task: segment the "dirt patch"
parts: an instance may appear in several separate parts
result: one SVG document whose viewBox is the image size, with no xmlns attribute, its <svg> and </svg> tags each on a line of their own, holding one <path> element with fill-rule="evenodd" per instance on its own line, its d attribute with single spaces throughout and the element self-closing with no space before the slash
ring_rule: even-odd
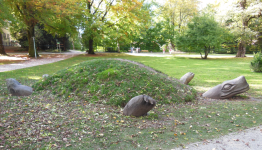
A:
<svg viewBox="0 0 262 150">
<path fill-rule="evenodd" d="M 90 57 L 96 57 L 107 56 L 107 54 L 103 54 L 99 53 L 101 54 L 84 54 L 81 56 Z"/>
</svg>

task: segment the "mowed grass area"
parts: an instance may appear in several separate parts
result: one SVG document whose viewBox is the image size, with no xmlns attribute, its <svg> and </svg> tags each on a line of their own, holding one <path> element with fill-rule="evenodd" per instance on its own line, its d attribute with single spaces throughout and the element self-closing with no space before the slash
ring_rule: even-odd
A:
<svg viewBox="0 0 262 150">
<path fill-rule="evenodd" d="M 262 124 L 262 105 L 261 101 L 251 101 L 246 98 L 251 96 L 261 100 L 261 88 L 262 83 L 261 78 L 262 74 L 251 72 L 249 68 L 249 64 L 252 58 L 212 59 L 203 60 L 199 59 L 171 57 L 142 57 L 130 56 L 122 54 L 111 54 L 103 56 L 93 57 L 80 56 L 54 63 L 40 66 L 0 73 L 0 99 L 1 103 L 0 110 L 0 147 L 6 149 L 85 149 L 127 149 L 169 149 L 181 146 L 184 147 L 189 143 L 209 139 Z M 196 77 L 189 84 L 201 93 L 207 89 L 223 82 L 223 81 L 233 79 L 241 75 L 245 76 L 251 88 L 247 93 L 241 94 L 243 99 L 237 99 L 212 101 L 200 98 L 197 102 L 180 104 L 159 104 L 151 111 L 149 116 L 136 118 L 123 116 L 121 107 L 107 105 L 99 103 L 92 103 L 84 100 L 72 101 L 63 101 L 58 98 L 47 95 L 47 93 L 36 93 L 31 96 L 25 97 L 10 97 L 7 92 L 5 81 L 6 78 L 15 78 L 23 84 L 31 86 L 39 80 L 43 74 L 52 74 L 69 66 L 88 60 L 103 58 L 122 58 L 137 61 L 178 79 L 187 72 L 194 72 Z"/>
<path fill-rule="evenodd" d="M 204 92 L 212 87 L 222 83 L 227 80 L 231 80 L 238 77 L 242 75 L 246 77 L 246 79 L 250 86 L 250 90 L 246 93 L 252 97 L 260 97 L 261 99 L 262 93 L 262 74 L 260 73 L 252 72 L 249 67 L 250 62 L 253 58 L 247 57 L 249 58 L 213 58 L 205 60 L 197 58 L 173 57 L 149 57 L 145 59 L 137 57 L 139 58 L 131 58 L 132 60 L 141 62 L 153 68 L 161 71 L 165 73 L 170 76 L 180 79 L 185 73 L 189 72 L 193 72 L 195 75 L 194 79 L 188 84 L 193 87 L 200 92 Z"/>
</svg>

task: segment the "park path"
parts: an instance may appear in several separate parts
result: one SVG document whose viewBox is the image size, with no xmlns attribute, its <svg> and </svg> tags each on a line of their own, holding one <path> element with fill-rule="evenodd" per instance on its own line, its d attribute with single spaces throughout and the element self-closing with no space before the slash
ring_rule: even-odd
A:
<svg viewBox="0 0 262 150">
<path fill-rule="evenodd" d="M 172 51 L 172 52 L 170 55 L 168 52 L 164 53 L 160 52 L 156 52 L 150 53 L 152 52 L 142 53 L 126 53 L 126 54 L 134 56 L 142 56 L 159 57 L 175 57 L 173 56 L 180 57 L 184 57 L 197 58 L 201 58 L 200 54 L 187 54 L 184 52 L 180 52 Z M 210 54 L 209 53 L 208 58 L 235 58 L 235 55 L 229 54 Z M 246 57 L 253 57 L 253 54 L 246 54 Z"/>
<path fill-rule="evenodd" d="M 40 52 L 39 55 L 48 55 L 51 57 L 36 58 L 32 58 L 28 59 L 25 57 L 16 57 L 0 56 L 0 60 L 5 60 L 9 59 L 14 60 L 21 60 L 21 62 L 9 64 L 0 65 L 0 72 L 2 72 L 14 70 L 19 69 L 36 66 L 46 64 L 55 62 L 70 58 L 81 54 L 83 54 L 86 52 L 82 52 L 74 50 L 70 50 L 69 52 L 57 53 Z M 12 53 L 13 55 L 16 54 L 18 55 L 22 53 Z"/>
<path fill-rule="evenodd" d="M 241 131 L 220 137 L 220 138 L 209 140 L 205 140 L 201 142 L 193 143 L 187 145 L 186 144 L 184 148 L 180 147 L 172 149 L 173 150 L 228 150 L 262 150 L 262 126 L 258 126 L 252 128 Z M 0 72 L 3 72 L 30 67 L 40 65 L 56 62 L 82 54 L 86 52 L 82 52 L 71 50 L 68 52 L 62 53 L 61 55 L 56 58 L 52 57 L 53 58 L 44 58 L 36 59 L 32 58 L 32 59 L 17 63 L 10 64 L 0 65 Z M 172 56 L 174 56 L 167 53 L 166 54 L 160 53 L 128 53 L 129 55 L 142 56 L 163 57 Z M 24 58 L 17 58 L 15 57 L 12 59 L 21 60 L 26 59 Z M 48 54 L 52 55 L 54 53 L 39 53 L 42 54 Z M 220 57 L 215 57 L 218 58 L 227 58 L 223 56 L 218 56 Z M 183 57 L 193 57 L 187 55 L 183 55 Z M 228 57 L 232 57 L 234 56 L 230 56 Z"/>
<path fill-rule="evenodd" d="M 173 150 L 219 150 L 262 150 L 262 126 L 257 126 L 259 127 L 255 127 L 234 133 L 229 134 L 216 139 L 209 140 L 205 140 L 201 142 L 194 143 L 187 145 L 186 144 L 184 148 L 181 147 L 172 149 Z"/>
</svg>

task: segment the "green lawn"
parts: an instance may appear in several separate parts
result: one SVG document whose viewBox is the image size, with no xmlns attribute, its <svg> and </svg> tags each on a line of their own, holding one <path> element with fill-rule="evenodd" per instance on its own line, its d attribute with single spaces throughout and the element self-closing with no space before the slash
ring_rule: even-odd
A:
<svg viewBox="0 0 262 150">
<path fill-rule="evenodd" d="M 31 86 L 40 79 L 43 74 L 52 74 L 63 68 L 88 60 L 102 57 L 93 57 L 79 56 L 55 63 L 23 69 L 0 73 L 0 102 L 1 100 L 0 112 L 0 147 L 6 149 L 111 149 L 147 149 L 170 149 L 180 146 L 184 147 L 188 143 L 199 141 L 216 137 L 262 124 L 261 112 L 262 105 L 261 101 L 251 101 L 246 98 L 250 97 L 254 97 L 261 100 L 262 78 L 262 74 L 251 72 L 249 65 L 252 58 L 209 59 L 205 60 L 194 58 L 168 57 L 139 57 L 120 54 L 108 54 L 101 58 L 122 58 L 140 62 L 172 77 L 179 78 L 187 72 L 192 72 L 196 75 L 189 85 L 193 87 L 200 93 L 224 81 L 233 79 L 241 75 L 245 76 L 250 86 L 249 92 L 240 95 L 243 100 L 232 99 L 228 100 L 212 101 L 205 99 L 200 99 L 196 103 L 178 104 L 168 104 L 158 105 L 151 111 L 149 116 L 136 118 L 123 116 L 121 113 L 121 107 L 112 106 L 84 101 L 74 101 L 68 102 L 60 100 L 47 93 L 36 93 L 31 96 L 25 97 L 10 97 L 7 93 L 5 82 L 5 78 L 15 78 L 23 84 Z"/>
<path fill-rule="evenodd" d="M 191 72 L 195 73 L 195 77 L 189 84 L 200 92 L 205 92 L 210 88 L 227 80 L 230 80 L 242 75 L 246 77 L 246 79 L 250 86 L 250 90 L 248 92 L 249 95 L 253 97 L 260 97 L 262 94 L 262 79 L 261 81 L 262 74 L 260 73 L 251 72 L 250 67 L 249 69 L 250 62 L 253 58 L 222 58 L 210 59 L 204 60 L 196 58 L 166 57 L 167 58 L 157 57 L 137 57 L 133 58 L 127 58 L 133 60 L 138 61 L 153 68 L 162 71 L 170 76 L 180 79 L 186 72 Z"/>
</svg>

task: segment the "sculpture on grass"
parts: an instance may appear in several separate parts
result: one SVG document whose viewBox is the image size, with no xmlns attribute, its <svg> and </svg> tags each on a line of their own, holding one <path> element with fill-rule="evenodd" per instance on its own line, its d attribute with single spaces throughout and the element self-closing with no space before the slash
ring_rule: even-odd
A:
<svg viewBox="0 0 262 150">
<path fill-rule="evenodd" d="M 16 80 L 12 78 L 8 78 L 10 79 L 6 79 L 7 86 L 9 93 L 11 93 L 12 96 L 28 96 L 32 94 L 33 90 L 32 88 L 28 86 L 22 85 Z"/>
<path fill-rule="evenodd" d="M 128 102 L 124 108 L 123 113 L 124 115 L 129 116 L 134 116 L 139 117 L 147 114 L 147 112 L 151 110 L 156 104 L 156 101 L 152 98 L 146 95 L 141 95 L 134 97 Z"/>
<path fill-rule="evenodd" d="M 225 99 L 230 98 L 235 95 L 238 94 L 245 92 L 249 90 L 249 85 L 246 80 L 244 76 L 239 76 L 239 77 L 232 80 L 230 80 L 223 82 L 223 83 L 216 86 L 212 88 L 206 92 L 201 95 L 204 97 L 215 99 Z"/>
<path fill-rule="evenodd" d="M 184 84 L 188 85 L 188 84 L 194 77 L 194 73 L 190 72 L 187 73 L 183 76 L 180 78 L 180 81 Z"/>
</svg>

